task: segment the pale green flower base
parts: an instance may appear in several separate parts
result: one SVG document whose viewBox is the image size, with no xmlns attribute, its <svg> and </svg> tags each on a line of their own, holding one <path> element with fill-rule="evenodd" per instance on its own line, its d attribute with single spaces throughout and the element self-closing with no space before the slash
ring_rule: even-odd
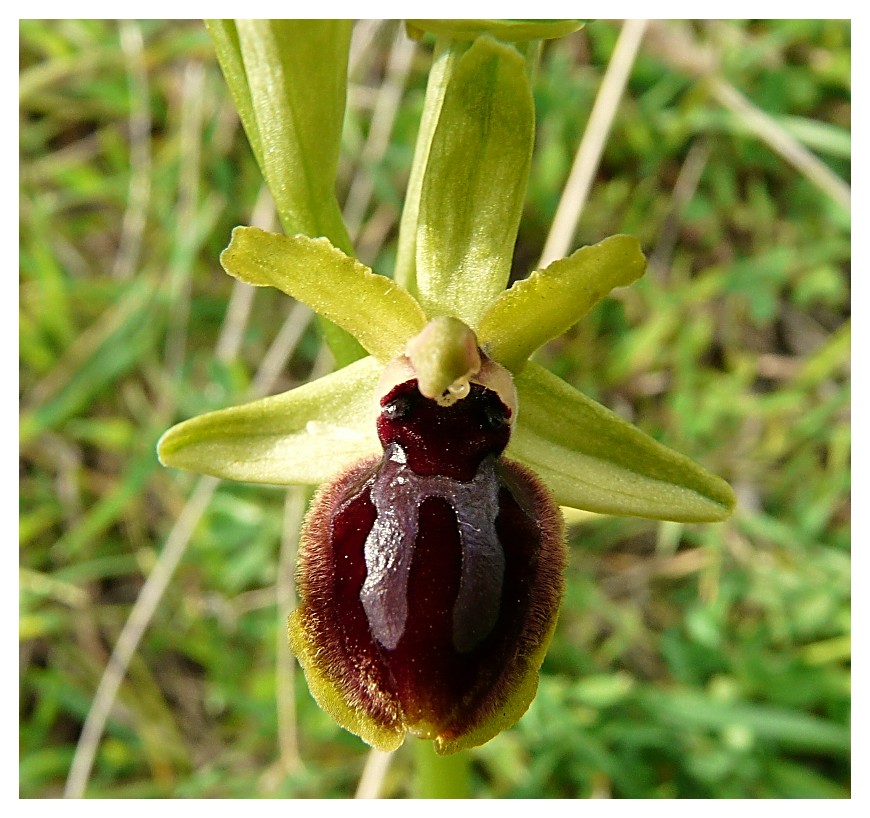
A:
<svg viewBox="0 0 870 818">
<path fill-rule="evenodd" d="M 466 750 L 447 756 L 437 755 L 431 742 L 424 740 L 414 740 L 414 748 L 416 771 L 412 796 L 423 799 L 465 799 L 470 797 L 470 756 Z"/>
</svg>

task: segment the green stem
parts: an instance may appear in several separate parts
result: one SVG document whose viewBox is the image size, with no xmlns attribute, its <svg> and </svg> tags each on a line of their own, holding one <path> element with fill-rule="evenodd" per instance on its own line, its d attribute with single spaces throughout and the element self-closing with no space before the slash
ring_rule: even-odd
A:
<svg viewBox="0 0 870 818">
<path fill-rule="evenodd" d="M 462 799 L 470 797 L 470 774 L 468 753 L 463 751 L 447 756 L 440 756 L 435 753 L 432 742 L 427 740 L 415 740 L 416 770 L 414 797 L 430 799 Z"/>
<path fill-rule="evenodd" d="M 532 40 L 525 44 L 520 50 L 526 60 L 528 77 L 530 86 L 534 87 L 535 81 L 540 67 L 543 44 L 542 40 Z"/>
</svg>

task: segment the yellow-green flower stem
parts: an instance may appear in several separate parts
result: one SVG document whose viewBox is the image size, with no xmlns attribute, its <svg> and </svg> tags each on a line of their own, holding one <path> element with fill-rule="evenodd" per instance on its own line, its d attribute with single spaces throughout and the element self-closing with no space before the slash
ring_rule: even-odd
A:
<svg viewBox="0 0 870 818">
<path fill-rule="evenodd" d="M 413 796 L 417 798 L 436 799 L 464 799 L 470 797 L 470 758 L 467 751 L 462 751 L 446 756 L 436 754 L 432 742 L 427 740 L 417 739 L 414 743 L 416 770 Z"/>
</svg>

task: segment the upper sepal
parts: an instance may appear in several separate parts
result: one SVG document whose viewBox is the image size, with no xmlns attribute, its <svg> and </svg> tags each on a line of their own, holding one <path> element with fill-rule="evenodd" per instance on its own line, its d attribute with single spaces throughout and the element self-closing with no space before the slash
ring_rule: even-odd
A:
<svg viewBox="0 0 870 818">
<path fill-rule="evenodd" d="M 534 104 L 523 57 L 514 48 L 485 36 L 476 40 L 458 59 L 452 60 L 437 121 L 429 148 L 421 187 L 416 229 L 416 292 L 428 316 L 452 315 L 475 329 L 487 306 L 507 285 L 527 183 L 534 138 Z"/>
</svg>

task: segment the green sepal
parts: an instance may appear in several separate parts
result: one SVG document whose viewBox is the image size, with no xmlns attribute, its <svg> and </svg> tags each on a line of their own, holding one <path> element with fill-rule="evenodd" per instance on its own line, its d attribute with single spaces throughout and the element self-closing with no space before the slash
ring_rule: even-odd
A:
<svg viewBox="0 0 870 818">
<path fill-rule="evenodd" d="M 538 365 L 530 362 L 515 380 L 520 408 L 518 421 L 506 454 L 532 468 L 553 493 L 558 504 L 601 513 L 686 522 L 715 522 L 724 520 L 731 514 L 735 501 L 734 493 L 727 483 L 684 456 L 664 446 Z"/>
<path fill-rule="evenodd" d="M 484 19 L 426 20 L 406 20 L 409 35 L 417 39 L 425 32 L 462 40 L 472 40 L 486 33 L 505 42 L 522 42 L 535 39 L 548 39 L 561 37 L 573 33 L 584 26 L 583 20 L 488 20 Z"/>
<path fill-rule="evenodd" d="M 373 393 L 383 367 L 374 359 L 367 357 L 339 371 L 287 392 L 238 406 L 198 416 L 170 428 L 158 442 L 158 457 L 163 465 L 245 482 L 283 485 L 321 483 L 363 458 L 382 451 L 375 430 L 376 405 Z"/>
<path fill-rule="evenodd" d="M 535 271 L 528 278 L 518 281 L 508 290 L 500 294 L 487 310 L 481 320 L 478 335 L 481 345 L 489 356 L 513 372 L 518 372 L 533 352 L 548 341 L 561 335 L 581 318 L 613 288 L 630 285 L 644 273 L 646 262 L 638 241 L 633 236 L 617 235 L 578 250 L 567 258 L 557 260 L 541 271 Z"/>
<path fill-rule="evenodd" d="M 408 339 L 420 332 L 426 324 L 426 317 L 412 296 L 390 279 L 375 274 L 364 265 L 335 248 L 327 239 L 275 234 L 253 227 L 238 227 L 233 230 L 231 244 L 221 253 L 220 262 L 228 273 L 241 281 L 257 286 L 272 286 L 301 301 L 354 336 L 370 354 L 384 363 L 401 354 Z"/>
<path fill-rule="evenodd" d="M 430 147 L 421 191 L 417 221 L 416 256 L 416 283 L 419 300 L 429 316 L 452 315 L 475 329 L 487 306 L 507 285 L 525 195 L 534 137 L 534 107 L 524 60 L 515 49 L 484 36 L 476 41 L 453 66 Z"/>
<path fill-rule="evenodd" d="M 445 94 L 457 62 L 467 48 L 467 44 L 452 44 L 446 39 L 442 38 L 436 41 L 432 65 L 428 78 L 425 99 L 402 209 L 393 279 L 417 296 L 416 271 L 416 254 L 420 199 L 430 148 L 442 107 Z"/>
</svg>

